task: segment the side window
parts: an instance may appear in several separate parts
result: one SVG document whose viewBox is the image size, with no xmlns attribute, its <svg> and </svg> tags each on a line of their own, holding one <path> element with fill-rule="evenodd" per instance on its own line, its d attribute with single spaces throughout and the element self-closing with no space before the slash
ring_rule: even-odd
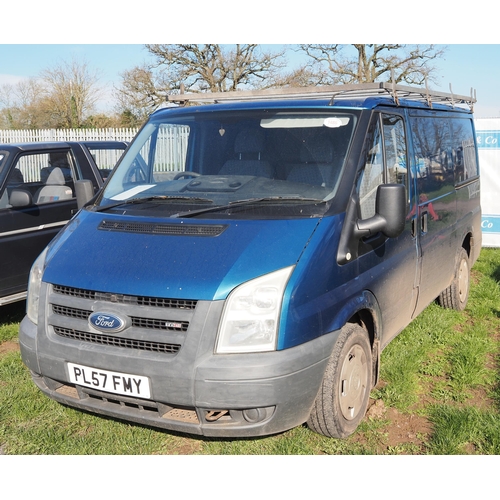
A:
<svg viewBox="0 0 500 500">
<path fill-rule="evenodd" d="M 396 115 L 382 115 L 383 123 L 385 148 L 386 154 L 387 176 L 387 183 L 394 183 L 407 185 L 407 164 L 406 145 L 404 124 L 401 117 Z"/>
<path fill-rule="evenodd" d="M 104 181 L 106 180 L 123 153 L 125 149 L 106 149 L 88 148 L 88 149 L 94 160 Z"/>
<path fill-rule="evenodd" d="M 40 204 L 74 198 L 74 180 L 71 156 L 69 152 L 51 152 L 45 153 L 27 154 L 20 157 L 15 169 L 11 171 L 8 182 L 14 189 L 23 189 L 31 193 L 34 204 Z"/>
<path fill-rule="evenodd" d="M 478 165 L 476 159 L 476 152 L 472 124 L 472 120 L 450 120 L 451 137 L 455 138 L 450 148 L 455 169 L 455 183 L 457 184 L 479 176 Z"/>
<path fill-rule="evenodd" d="M 416 161 L 420 191 L 424 193 L 429 200 L 435 198 L 453 190 L 455 185 L 477 177 L 478 173 L 472 123 L 470 119 L 439 117 L 431 118 L 415 117 L 411 119 L 415 147 Z"/>
<path fill-rule="evenodd" d="M 383 183 L 395 183 L 407 185 L 407 154 L 404 122 L 400 115 L 380 114 L 376 116 L 374 129 L 365 164 L 358 186 L 361 214 L 361 219 L 366 219 L 375 215 L 376 192 L 379 185 Z"/>
<path fill-rule="evenodd" d="M 359 190 L 359 196 L 361 212 L 361 218 L 365 219 L 375 215 L 375 205 L 376 193 L 378 185 L 383 183 L 383 147 L 382 136 L 380 128 L 380 121 L 377 119 L 376 127 L 373 134 L 363 172 L 360 179 Z"/>
</svg>

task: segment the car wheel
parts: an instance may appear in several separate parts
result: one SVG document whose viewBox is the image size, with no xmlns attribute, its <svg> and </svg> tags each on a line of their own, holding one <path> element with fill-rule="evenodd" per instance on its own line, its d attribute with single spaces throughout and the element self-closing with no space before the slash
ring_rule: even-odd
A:
<svg viewBox="0 0 500 500">
<path fill-rule="evenodd" d="M 314 431 L 329 437 L 340 438 L 345 438 L 354 432 L 365 415 L 372 385 L 372 361 L 371 348 L 367 332 L 357 324 L 348 324 L 342 330 L 333 350 L 324 375 L 322 383 L 309 418 L 307 424 Z"/>
<path fill-rule="evenodd" d="M 460 311 L 465 309 L 468 300 L 470 284 L 470 273 L 469 258 L 465 249 L 461 248 L 457 262 L 454 277 L 452 283 L 439 295 L 438 300 L 439 304 L 443 307 L 458 310 Z"/>
</svg>

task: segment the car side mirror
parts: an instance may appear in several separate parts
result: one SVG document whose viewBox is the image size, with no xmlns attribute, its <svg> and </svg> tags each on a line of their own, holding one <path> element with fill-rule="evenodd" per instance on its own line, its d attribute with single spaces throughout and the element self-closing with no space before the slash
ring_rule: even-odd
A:
<svg viewBox="0 0 500 500">
<path fill-rule="evenodd" d="M 357 221 L 358 237 L 368 237 L 379 232 L 390 238 L 394 238 L 400 235 L 404 229 L 406 212 L 406 196 L 405 187 L 400 184 L 383 184 L 377 187 L 376 204 L 376 214 L 371 218 Z"/>
<path fill-rule="evenodd" d="M 87 179 L 84 179 L 75 181 L 75 192 L 77 200 L 77 206 L 79 210 L 94 197 L 94 190 L 92 181 Z"/>
<path fill-rule="evenodd" d="M 359 241 L 364 238 L 368 238 L 375 235 L 380 232 L 388 238 L 397 238 L 403 231 L 405 226 L 406 216 L 406 193 L 405 186 L 401 184 L 384 184 L 377 187 L 376 202 L 376 212 L 374 216 L 367 219 L 358 219 L 359 200 L 356 195 L 352 197 L 346 211 L 345 224 L 340 239 L 337 258 L 339 264 L 345 264 L 357 258 L 358 252 Z"/>
<path fill-rule="evenodd" d="M 28 191 L 23 189 L 14 189 L 11 193 L 9 198 L 9 202 L 12 207 L 19 208 L 29 206 L 33 204 L 32 194 Z"/>
</svg>

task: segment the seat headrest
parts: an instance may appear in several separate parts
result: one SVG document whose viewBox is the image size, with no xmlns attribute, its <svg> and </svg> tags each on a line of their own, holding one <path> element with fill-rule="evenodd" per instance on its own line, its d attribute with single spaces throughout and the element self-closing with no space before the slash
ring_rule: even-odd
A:
<svg viewBox="0 0 500 500">
<path fill-rule="evenodd" d="M 257 129 L 246 129 L 241 131 L 240 131 L 236 137 L 234 147 L 235 153 L 254 153 L 263 152 L 265 140 L 263 132 Z"/>
<path fill-rule="evenodd" d="M 46 185 L 65 185 L 65 179 L 64 174 L 61 168 L 55 167 L 49 174 L 45 182 Z"/>
</svg>

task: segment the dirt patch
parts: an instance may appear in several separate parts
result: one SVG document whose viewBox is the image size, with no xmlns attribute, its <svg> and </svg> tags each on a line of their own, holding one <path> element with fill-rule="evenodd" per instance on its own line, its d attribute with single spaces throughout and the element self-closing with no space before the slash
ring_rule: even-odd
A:
<svg viewBox="0 0 500 500">
<path fill-rule="evenodd" d="M 405 449 L 409 446 L 422 448 L 432 431 L 432 426 L 427 418 L 414 414 L 401 413 L 396 408 L 387 408 L 382 400 L 371 400 L 371 403 L 366 414 L 365 419 L 378 420 L 388 422 L 378 429 L 377 433 L 380 437 L 377 443 L 377 450 L 380 454 L 392 450 L 396 450 L 401 449 L 403 454 Z M 360 441 L 365 441 L 360 435 Z"/>
<path fill-rule="evenodd" d="M 18 342 L 10 341 L 5 341 L 7 342 L 0 343 L 0 354 L 4 354 L 6 353 L 19 351 L 19 344 Z"/>
</svg>

